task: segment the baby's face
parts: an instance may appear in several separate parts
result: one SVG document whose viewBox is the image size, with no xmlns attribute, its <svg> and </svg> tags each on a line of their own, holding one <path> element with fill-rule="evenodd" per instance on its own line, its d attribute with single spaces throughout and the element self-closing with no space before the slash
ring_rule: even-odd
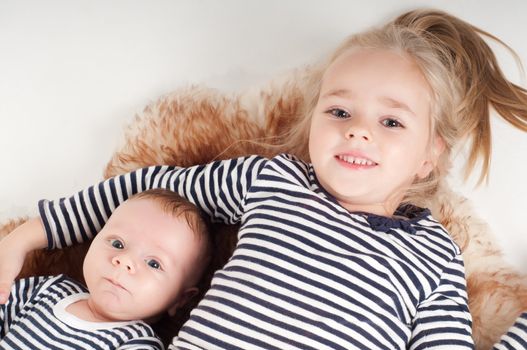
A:
<svg viewBox="0 0 527 350">
<path fill-rule="evenodd" d="M 161 313 L 176 303 L 188 286 L 186 282 L 189 278 L 198 253 L 199 245 L 195 235 L 187 224 L 184 218 L 175 218 L 163 212 L 159 204 L 150 199 L 131 199 L 117 208 L 104 227 L 93 241 L 84 261 L 84 275 L 90 294 L 91 305 L 96 308 L 96 312 L 109 320 L 129 320 L 144 319 Z"/>
</svg>

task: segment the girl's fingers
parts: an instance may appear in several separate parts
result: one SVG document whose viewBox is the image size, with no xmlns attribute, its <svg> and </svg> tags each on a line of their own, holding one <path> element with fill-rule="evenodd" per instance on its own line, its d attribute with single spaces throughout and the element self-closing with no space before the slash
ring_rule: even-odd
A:
<svg viewBox="0 0 527 350">
<path fill-rule="evenodd" d="M 2 281 L 1 283 L 0 281 L 0 304 L 5 304 L 7 301 L 9 297 L 11 287 L 12 283 Z"/>
</svg>

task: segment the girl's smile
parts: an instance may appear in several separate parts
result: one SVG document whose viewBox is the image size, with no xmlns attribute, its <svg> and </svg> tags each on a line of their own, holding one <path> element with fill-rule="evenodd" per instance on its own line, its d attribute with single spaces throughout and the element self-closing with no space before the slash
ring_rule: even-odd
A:
<svg viewBox="0 0 527 350">
<path fill-rule="evenodd" d="M 360 152 L 347 152 L 349 153 L 339 154 L 335 157 L 339 161 L 342 166 L 352 169 L 358 169 L 356 170 L 366 169 L 370 169 L 378 165 L 378 163 L 361 154 Z"/>
<path fill-rule="evenodd" d="M 340 204 L 350 211 L 362 211 L 390 217 L 400 203 L 408 187 L 418 178 L 426 177 L 433 167 L 435 161 L 430 150 L 430 108 L 431 94 L 429 85 L 415 62 L 408 55 L 387 49 L 359 49 L 345 52 L 330 65 L 323 78 L 319 98 L 312 117 L 309 142 L 310 157 L 318 179 L 324 188 L 337 199 Z"/>
</svg>

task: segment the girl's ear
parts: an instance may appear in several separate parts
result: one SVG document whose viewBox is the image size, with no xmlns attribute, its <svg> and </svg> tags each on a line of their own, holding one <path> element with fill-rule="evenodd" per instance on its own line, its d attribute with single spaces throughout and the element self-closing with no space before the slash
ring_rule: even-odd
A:
<svg viewBox="0 0 527 350">
<path fill-rule="evenodd" d="M 192 287 L 187 289 L 181 293 L 174 304 L 168 308 L 167 312 L 168 312 L 169 316 L 173 316 L 176 314 L 177 310 L 183 306 L 189 301 L 198 293 L 199 289 L 195 287 Z"/>
<path fill-rule="evenodd" d="M 435 136 L 433 143 L 430 148 L 428 158 L 423 163 L 416 176 L 420 179 L 426 178 L 432 171 L 437 165 L 439 158 L 444 151 L 446 146 L 444 141 L 440 136 Z"/>
</svg>

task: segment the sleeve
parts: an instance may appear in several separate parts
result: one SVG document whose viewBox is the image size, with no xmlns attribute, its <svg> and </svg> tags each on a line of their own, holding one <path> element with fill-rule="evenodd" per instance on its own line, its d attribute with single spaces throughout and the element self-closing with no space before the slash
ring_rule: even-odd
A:
<svg viewBox="0 0 527 350">
<path fill-rule="evenodd" d="M 39 205 L 39 212 L 44 225 L 48 241 L 48 249 L 61 248 L 89 240 L 102 228 L 115 208 L 132 195 L 150 189 L 163 188 L 175 191 L 195 204 L 213 220 L 231 224 L 238 222 L 243 212 L 243 200 L 256 177 L 267 160 L 258 156 L 251 156 L 217 162 L 185 168 L 165 166 L 153 166 L 108 179 L 94 186 L 88 188 L 68 198 L 62 198 L 56 201 L 40 200 Z"/>
<path fill-rule="evenodd" d="M 412 337 L 408 348 L 414 350 L 427 349 L 474 349 L 471 329 L 472 325 L 472 319 L 469 311 L 463 260 L 459 253 L 447 265 L 440 276 L 439 285 L 427 298 L 418 305 L 417 312 L 412 324 Z"/>
<path fill-rule="evenodd" d="M 2 339 L 9 331 L 11 325 L 23 307 L 24 307 L 38 287 L 44 280 L 49 279 L 46 277 L 28 277 L 30 278 L 19 279 L 13 284 L 8 301 L 4 304 L 0 306 L 0 339 Z"/>
<path fill-rule="evenodd" d="M 527 350 L 527 312 L 523 312 L 517 319 L 514 325 L 509 328 L 508 332 L 501 337 L 500 342 L 494 345 L 492 349 L 495 350 Z"/>
<path fill-rule="evenodd" d="M 118 347 L 117 350 L 164 350 L 164 346 L 160 339 L 153 337 L 148 337 L 144 338 L 140 338 L 132 339 L 124 344 Z"/>
</svg>

